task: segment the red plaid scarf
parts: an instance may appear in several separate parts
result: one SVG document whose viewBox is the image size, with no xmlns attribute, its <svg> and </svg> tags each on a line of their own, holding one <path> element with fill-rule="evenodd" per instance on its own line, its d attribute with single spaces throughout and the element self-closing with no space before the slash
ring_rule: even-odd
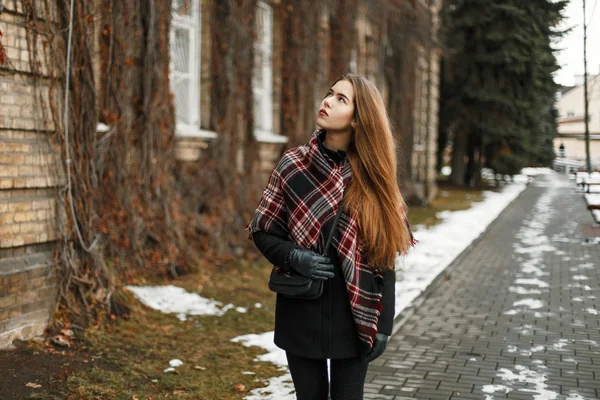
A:
<svg viewBox="0 0 600 400">
<path fill-rule="evenodd" d="M 250 239 L 255 231 L 270 231 L 275 225 L 287 233 L 290 239 L 304 248 L 323 253 L 326 239 L 321 227 L 334 218 L 343 196 L 343 192 L 352 177 L 350 164 L 347 160 L 340 166 L 319 150 L 318 135 L 325 134 L 325 130 L 317 130 L 307 144 L 286 151 L 270 177 L 254 217 L 247 227 Z M 357 239 L 358 231 L 356 218 L 343 213 L 340 218 L 338 228 L 341 233 L 339 239 L 334 235 L 332 243 L 336 250 L 341 262 L 352 312 L 359 338 L 365 345 L 364 351 L 368 351 L 372 346 L 377 332 L 378 319 L 382 309 L 381 301 L 383 288 L 382 275 L 368 266 L 366 257 Z"/>
</svg>

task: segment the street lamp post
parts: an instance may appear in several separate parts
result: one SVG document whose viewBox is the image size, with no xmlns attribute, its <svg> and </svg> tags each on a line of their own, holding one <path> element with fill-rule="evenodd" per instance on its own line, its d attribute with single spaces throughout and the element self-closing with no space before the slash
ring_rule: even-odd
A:
<svg viewBox="0 0 600 400">
<path fill-rule="evenodd" d="M 585 134 L 586 164 L 587 170 L 589 172 L 593 171 L 592 170 L 591 164 L 590 149 L 589 119 L 588 92 L 587 64 L 587 56 L 586 47 L 587 37 L 586 8 L 586 0 L 583 0 L 583 12 L 584 46 L 584 112 Z"/>
</svg>

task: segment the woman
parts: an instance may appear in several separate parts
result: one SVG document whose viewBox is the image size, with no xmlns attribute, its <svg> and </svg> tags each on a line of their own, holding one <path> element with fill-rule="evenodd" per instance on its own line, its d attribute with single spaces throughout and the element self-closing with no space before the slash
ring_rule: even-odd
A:
<svg viewBox="0 0 600 400">
<path fill-rule="evenodd" d="M 277 295 L 275 327 L 275 344 L 286 351 L 289 366 L 298 400 L 327 400 L 329 389 L 326 359 L 331 359 L 331 399 L 362 399 L 368 363 L 382 354 L 392 331 L 395 301 L 395 283 L 394 262 L 398 253 L 403 254 L 415 243 L 404 213 L 405 205 L 397 184 L 395 145 L 382 98 L 376 87 L 363 77 L 345 74 L 336 81 L 321 103 L 317 121 L 319 128 L 307 144 L 286 151 L 270 177 L 255 215 L 248 227 L 250 237 L 264 256 L 275 265 L 324 282 L 323 294 L 315 300 L 300 300 Z M 326 256 L 322 255 L 336 212 L 341 205 L 342 212 Z"/>
</svg>

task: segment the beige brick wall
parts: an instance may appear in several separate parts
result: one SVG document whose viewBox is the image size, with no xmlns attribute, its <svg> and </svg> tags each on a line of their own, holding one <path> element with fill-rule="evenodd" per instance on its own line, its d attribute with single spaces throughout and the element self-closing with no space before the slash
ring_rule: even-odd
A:
<svg viewBox="0 0 600 400">
<path fill-rule="evenodd" d="M 14 10 L 12 1 L 4 2 L 6 9 L 0 15 L 0 29 L 3 33 L 2 41 L 7 53 L 7 62 L 0 67 L 0 348 L 10 347 L 14 338 L 27 339 L 42 333 L 45 328 L 56 298 L 56 281 L 52 258 L 58 236 L 56 192 L 57 186 L 65 184 L 64 174 L 58 173 L 61 169 L 60 148 L 54 142 L 54 128 L 48 107 L 49 83 L 45 77 L 34 78 L 29 64 L 32 48 L 27 41 L 23 15 L 19 15 L 20 9 Z M 41 74 L 47 74 L 47 66 L 42 61 Z M 41 44 L 36 48 L 42 52 Z"/>
<path fill-rule="evenodd" d="M 428 201 L 434 198 L 438 192 L 436 180 L 437 145 L 439 116 L 439 75 L 440 71 L 439 64 L 439 49 L 437 45 L 437 33 L 440 9 L 438 2 L 432 2 L 430 9 L 432 20 L 430 30 L 432 37 L 432 44 L 419 46 L 418 57 L 418 69 L 416 74 L 415 87 L 414 132 L 414 150 L 412 156 L 412 171 L 415 191 L 417 196 L 423 200 Z"/>
<path fill-rule="evenodd" d="M 55 270 L 50 262 L 52 253 L 37 253 L 11 258 L 0 258 L 0 348 L 10 348 L 14 339 L 27 339 L 43 333 L 53 308 L 57 292 Z"/>
</svg>

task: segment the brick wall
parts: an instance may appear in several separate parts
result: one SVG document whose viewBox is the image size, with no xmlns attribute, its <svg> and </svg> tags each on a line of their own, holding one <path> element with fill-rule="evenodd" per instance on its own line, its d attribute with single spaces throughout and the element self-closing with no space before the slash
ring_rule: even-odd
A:
<svg viewBox="0 0 600 400">
<path fill-rule="evenodd" d="M 438 189 L 436 181 L 437 175 L 436 168 L 439 113 L 438 107 L 439 95 L 439 61 L 438 31 L 439 25 L 439 16 L 441 5 L 440 1 L 436 0 L 430 3 L 428 12 L 431 17 L 430 32 L 431 44 L 423 43 L 418 47 L 418 58 L 415 85 L 414 128 L 414 145 L 412 157 L 412 170 L 415 193 L 418 198 L 425 201 L 430 201 L 437 195 Z M 421 6 L 425 3 L 419 2 Z"/>
<path fill-rule="evenodd" d="M 7 62 L 0 66 L 0 348 L 11 347 L 13 339 L 27 339 L 42 333 L 45 328 L 56 297 L 56 279 L 52 259 L 58 236 L 56 187 L 65 183 L 64 175 L 57 173 L 61 164 L 59 149 L 52 141 L 54 128 L 48 106 L 49 82 L 43 78 L 39 81 L 32 75 L 29 62 L 31 49 L 28 45 L 21 10 L 13 10 L 13 2 L 5 2 L 5 8 L 0 15 L 0 30 L 3 34 L 2 42 L 7 52 Z M 40 74 L 47 75 L 47 67 L 42 62 Z"/>
</svg>

